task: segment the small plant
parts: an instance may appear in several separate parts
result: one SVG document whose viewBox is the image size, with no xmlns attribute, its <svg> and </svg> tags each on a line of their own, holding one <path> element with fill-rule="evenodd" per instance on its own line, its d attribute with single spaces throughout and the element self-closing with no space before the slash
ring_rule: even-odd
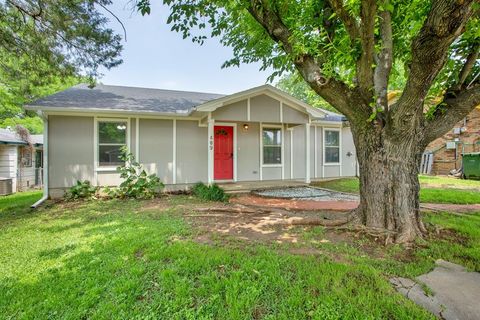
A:
<svg viewBox="0 0 480 320">
<path fill-rule="evenodd" d="M 86 180 L 84 181 L 77 181 L 76 185 L 73 186 L 66 192 L 65 197 L 66 200 L 91 199 L 96 199 L 96 195 L 99 188 L 95 186 L 91 185 L 90 181 Z"/>
<path fill-rule="evenodd" d="M 192 193 L 197 197 L 203 200 L 212 201 L 214 201 L 227 202 L 229 198 L 228 194 L 226 194 L 224 190 L 216 184 L 211 184 L 213 185 L 208 186 L 203 183 L 199 182 L 200 183 L 195 184 L 192 189 Z"/>
<path fill-rule="evenodd" d="M 110 197 L 125 199 L 125 198 L 146 199 L 152 199 L 164 188 L 164 184 L 160 180 L 155 174 L 148 175 L 141 165 L 136 161 L 134 156 L 124 147 L 120 157 L 124 162 L 124 164 L 116 169 L 120 172 L 120 177 L 124 179 L 118 188 L 106 188 L 105 191 Z"/>
</svg>

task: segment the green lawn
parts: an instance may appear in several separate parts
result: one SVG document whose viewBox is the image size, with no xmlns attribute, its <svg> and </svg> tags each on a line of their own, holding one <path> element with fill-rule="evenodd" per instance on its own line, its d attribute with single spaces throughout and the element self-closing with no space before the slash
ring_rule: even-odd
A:
<svg viewBox="0 0 480 320">
<path fill-rule="evenodd" d="M 452 235 L 426 241 L 413 252 L 398 246 L 373 246 L 367 239 L 357 238 L 353 242 L 325 243 L 318 242 L 326 231 L 320 227 L 302 231 L 304 243 L 294 245 L 277 245 L 228 240 L 214 236 L 211 244 L 204 244 L 193 241 L 198 231 L 183 219 L 186 208 L 177 205 L 196 202 L 184 196 L 175 196 L 163 201 L 161 206 L 148 206 L 149 202 L 133 201 L 103 201 L 52 205 L 33 211 L 27 207 L 42 196 L 37 192 L 0 198 L 0 314 L 6 319 L 45 319 L 293 319 L 434 319 L 429 314 L 395 292 L 387 282 L 390 275 L 415 276 L 432 268 L 435 259 L 442 258 L 463 264 L 474 270 L 480 271 L 480 214 L 463 217 L 446 214 L 425 215 L 425 219 L 429 224 L 456 230 Z M 317 255 L 294 255 L 288 250 L 301 245 L 314 247 L 325 253 Z M 368 243 L 370 250 L 363 249 Z"/>
<path fill-rule="evenodd" d="M 421 184 L 420 201 L 426 203 L 440 203 L 463 204 L 473 204 L 480 203 L 480 181 L 472 180 L 464 180 L 445 177 L 425 176 L 420 175 L 419 178 Z M 355 193 L 359 193 L 359 182 L 357 178 L 343 178 L 341 179 L 319 182 L 314 183 L 314 185 L 328 189 L 337 190 L 342 192 Z"/>
</svg>

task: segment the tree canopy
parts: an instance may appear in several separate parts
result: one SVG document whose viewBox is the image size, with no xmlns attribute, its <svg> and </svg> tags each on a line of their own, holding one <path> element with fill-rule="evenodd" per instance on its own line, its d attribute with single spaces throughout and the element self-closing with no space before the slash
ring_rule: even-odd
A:
<svg viewBox="0 0 480 320">
<path fill-rule="evenodd" d="M 107 27 L 108 15 L 113 18 L 108 8 L 111 0 L 7 0 L 0 3 L 0 91 L 1 125 L 5 126 L 19 123 L 28 126 L 34 133 L 41 130 L 40 121 L 22 111 L 21 106 L 25 103 L 46 94 L 50 94 L 78 82 L 80 77 L 91 79 L 99 76 L 99 67 L 113 68 L 122 62 L 120 55 L 122 48 L 120 35 L 115 34 L 113 30 Z"/>
<path fill-rule="evenodd" d="M 480 45 L 480 2 L 472 0 L 284 0 L 163 0 L 171 11 L 167 22 L 176 31 L 200 44 L 212 37 L 219 37 L 222 44 L 233 48 L 233 57 L 224 63 L 225 67 L 259 61 L 264 69 L 273 67 L 272 77 L 296 71 L 308 86 L 319 96 L 348 118 L 356 147 L 356 156 L 360 169 L 360 206 L 350 215 L 351 223 L 375 230 L 386 230 L 387 240 L 393 238 L 398 242 L 409 242 L 427 232 L 420 219 L 418 169 L 421 155 L 429 142 L 446 132 L 480 103 L 480 66 L 478 60 Z M 150 13 L 150 0 L 138 0 L 137 7 L 142 14 Z M 394 87 L 402 92 L 393 104 L 388 102 L 388 93 Z M 431 107 L 426 102 L 434 99 L 439 102 Z"/>
</svg>

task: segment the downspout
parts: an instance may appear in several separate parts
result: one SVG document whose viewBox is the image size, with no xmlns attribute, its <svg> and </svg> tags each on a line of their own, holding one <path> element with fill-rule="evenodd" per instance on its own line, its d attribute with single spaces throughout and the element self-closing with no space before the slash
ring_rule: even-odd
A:
<svg viewBox="0 0 480 320">
<path fill-rule="evenodd" d="M 46 114 L 39 113 L 43 120 L 44 131 L 43 132 L 43 165 L 43 195 L 41 199 L 40 199 L 31 206 L 31 208 L 35 209 L 48 199 L 49 191 L 49 183 L 48 176 L 49 178 L 48 169 L 49 165 L 48 164 L 48 118 Z"/>
</svg>

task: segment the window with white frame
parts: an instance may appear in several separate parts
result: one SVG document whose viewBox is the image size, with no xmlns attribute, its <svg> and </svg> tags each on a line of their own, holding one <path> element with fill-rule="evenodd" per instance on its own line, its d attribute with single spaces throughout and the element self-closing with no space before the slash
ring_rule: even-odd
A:
<svg viewBox="0 0 480 320">
<path fill-rule="evenodd" d="M 278 165 L 282 164 L 282 132 L 281 128 L 263 128 L 262 131 L 263 139 L 262 137 L 263 147 L 263 165 Z"/>
<path fill-rule="evenodd" d="M 121 165 L 124 163 L 121 159 L 121 148 L 127 145 L 127 121 L 114 120 L 116 121 L 98 121 L 98 160 L 99 166 L 114 166 Z"/>
<path fill-rule="evenodd" d="M 19 164 L 23 167 L 32 167 L 32 149 L 29 147 L 22 147 L 18 149 L 20 150 L 18 159 Z"/>
<path fill-rule="evenodd" d="M 340 132 L 336 130 L 324 130 L 324 155 L 326 164 L 338 164 L 340 161 Z"/>
</svg>

